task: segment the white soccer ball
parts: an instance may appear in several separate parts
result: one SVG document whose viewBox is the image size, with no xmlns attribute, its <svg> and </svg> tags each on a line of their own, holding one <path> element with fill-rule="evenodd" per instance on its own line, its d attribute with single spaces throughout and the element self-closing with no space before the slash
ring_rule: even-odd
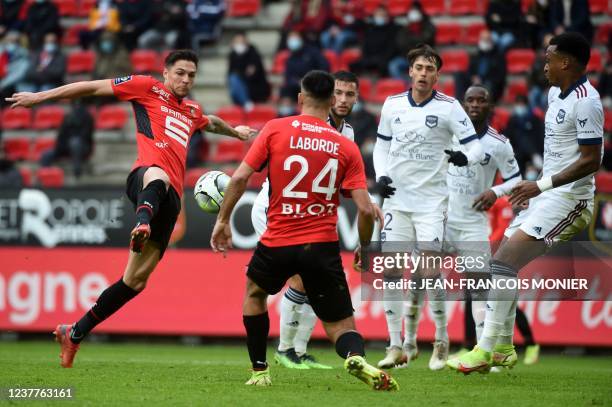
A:
<svg viewBox="0 0 612 407">
<path fill-rule="evenodd" d="M 205 212 L 214 214 L 218 213 L 224 198 L 224 194 L 231 178 L 228 175 L 221 171 L 210 171 L 203 174 L 196 183 L 194 190 L 194 197 L 200 208 Z"/>
</svg>

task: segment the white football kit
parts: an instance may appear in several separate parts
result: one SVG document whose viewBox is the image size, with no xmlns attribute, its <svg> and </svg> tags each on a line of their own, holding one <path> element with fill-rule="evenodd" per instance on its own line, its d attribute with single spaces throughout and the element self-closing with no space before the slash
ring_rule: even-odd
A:
<svg viewBox="0 0 612 407">
<path fill-rule="evenodd" d="M 261 237 L 267 228 L 267 211 L 269 204 L 269 182 L 267 178 L 262 185 L 262 188 L 258 194 L 253 205 L 251 213 L 251 218 L 253 226 L 259 238 Z M 354 141 L 354 130 L 345 120 L 339 132 L 349 140 Z M 330 115 L 326 122 L 336 129 L 336 126 Z"/>
<path fill-rule="evenodd" d="M 603 109 L 598 92 L 584 76 L 563 93 L 558 87 L 551 87 L 548 97 L 548 107 L 545 118 L 545 129 L 543 177 L 550 177 L 560 172 L 578 160 L 580 156 L 579 145 L 599 145 L 603 143 Z M 521 212 L 506 231 L 505 236 L 509 237 L 519 228 L 528 235 L 543 240 L 548 245 L 558 241 L 567 241 L 587 226 L 592 218 L 595 185 L 593 173 L 576 181 L 544 192 L 531 200 L 529 208 Z"/>
<path fill-rule="evenodd" d="M 419 242 L 422 248 L 440 251 L 442 245 L 448 202 L 448 190 L 446 180 L 449 156 L 443 151 L 453 147 L 452 142 L 454 134 L 461 144 L 466 147 L 469 166 L 481 161 L 485 157 L 471 121 L 458 101 L 435 90 L 431 97 L 419 104 L 414 101 L 410 91 L 387 98 L 383 105 L 374 154 L 374 164 L 377 180 L 382 176 L 389 176 L 396 190 L 394 195 L 384 200 L 385 225 L 381 233 L 381 242 Z"/>
</svg>

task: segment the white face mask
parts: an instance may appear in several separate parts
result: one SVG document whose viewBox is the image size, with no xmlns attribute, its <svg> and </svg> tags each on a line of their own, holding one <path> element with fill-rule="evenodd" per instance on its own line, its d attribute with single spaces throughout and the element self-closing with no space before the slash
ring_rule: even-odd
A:
<svg viewBox="0 0 612 407">
<path fill-rule="evenodd" d="M 407 16 L 409 22 L 413 23 L 422 21 L 422 14 L 419 10 L 415 9 L 411 9 Z"/>
<path fill-rule="evenodd" d="M 527 106 L 523 105 L 518 105 L 514 107 L 514 113 L 519 116 L 524 116 L 528 111 Z"/>
<path fill-rule="evenodd" d="M 487 52 L 493 49 L 493 43 L 489 41 L 484 40 L 480 40 L 478 46 L 481 51 L 486 52 Z"/>
<path fill-rule="evenodd" d="M 247 45 L 243 43 L 238 43 L 233 45 L 233 50 L 238 54 L 244 54 L 247 50 Z"/>
<path fill-rule="evenodd" d="M 525 175 L 526 180 L 531 181 L 536 181 L 538 177 L 538 171 L 534 170 L 528 170 Z"/>
<path fill-rule="evenodd" d="M 302 40 L 298 37 L 290 37 L 287 41 L 287 45 L 288 49 L 292 51 L 296 51 L 300 49 L 302 46 Z"/>
<path fill-rule="evenodd" d="M 548 0 L 537 0 L 538 4 L 542 7 L 546 7 L 548 4 Z"/>
<path fill-rule="evenodd" d="M 355 19 L 355 17 L 351 14 L 347 14 L 343 17 L 344 23 L 349 25 L 354 23 Z"/>
<path fill-rule="evenodd" d="M 375 15 L 373 20 L 375 25 L 380 26 L 381 26 L 385 25 L 387 21 L 386 18 L 386 17 L 378 15 L 376 17 Z"/>
<path fill-rule="evenodd" d="M 53 43 L 47 43 L 45 44 L 44 45 L 44 51 L 48 53 L 52 53 L 56 51 L 57 49 L 57 44 Z"/>
</svg>

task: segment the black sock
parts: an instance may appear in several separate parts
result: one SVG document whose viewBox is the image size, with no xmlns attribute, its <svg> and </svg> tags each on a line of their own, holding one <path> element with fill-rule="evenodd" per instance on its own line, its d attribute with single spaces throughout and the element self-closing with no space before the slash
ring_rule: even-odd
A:
<svg viewBox="0 0 612 407">
<path fill-rule="evenodd" d="M 268 312 L 259 315 L 249 316 L 243 316 L 243 323 L 245 327 L 247 335 L 247 346 L 250 359 L 254 370 L 262 370 L 267 368 L 266 356 L 267 344 L 267 340 L 270 326 Z"/>
<path fill-rule="evenodd" d="M 517 327 L 523 338 L 525 346 L 530 346 L 535 345 L 532 332 L 525 314 L 522 310 L 517 307 L 516 312 L 516 320 L 515 320 Z"/>
<path fill-rule="evenodd" d="M 364 342 L 362 336 L 358 332 L 354 331 L 347 331 L 340 336 L 337 340 L 335 346 L 337 354 L 342 358 L 345 359 L 350 356 L 356 355 L 365 356 Z"/>
<path fill-rule="evenodd" d="M 104 290 L 99 297 L 96 303 L 73 327 L 70 340 L 74 343 L 80 343 L 89 332 L 96 326 L 114 313 L 139 293 L 128 286 L 121 279 Z"/>
<path fill-rule="evenodd" d="M 464 321 L 465 325 L 464 342 L 464 347 L 468 349 L 473 348 L 476 343 L 476 337 L 475 324 L 472 313 L 472 299 L 465 300 L 465 308 Z"/>
<path fill-rule="evenodd" d="M 138 199 L 136 212 L 137 222 L 140 224 L 149 224 L 151 220 L 157 212 L 160 204 L 163 200 L 167 192 L 165 183 L 161 180 L 157 179 L 150 182 L 138 195 Z"/>
</svg>

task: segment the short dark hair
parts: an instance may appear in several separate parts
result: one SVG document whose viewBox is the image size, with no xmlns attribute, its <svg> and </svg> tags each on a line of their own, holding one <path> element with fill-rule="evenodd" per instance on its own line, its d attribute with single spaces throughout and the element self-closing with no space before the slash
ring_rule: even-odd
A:
<svg viewBox="0 0 612 407">
<path fill-rule="evenodd" d="M 164 63 L 166 68 L 170 67 L 180 60 L 185 60 L 193 62 L 197 68 L 199 58 L 195 52 L 191 50 L 187 49 L 182 49 L 180 50 L 175 50 L 170 52 L 165 59 Z"/>
<path fill-rule="evenodd" d="M 566 32 L 552 38 L 548 45 L 556 45 L 556 51 L 573 57 L 583 68 L 587 66 L 590 58 L 590 44 L 585 37 L 578 33 L 574 32 Z"/>
<path fill-rule="evenodd" d="M 358 90 L 359 86 L 359 80 L 357 76 L 353 73 L 348 71 L 342 70 L 338 71 L 336 71 L 333 75 L 334 79 L 339 81 L 351 83 L 355 83 Z"/>
<path fill-rule="evenodd" d="M 488 88 L 484 85 L 480 84 L 472 84 L 467 88 L 465 93 L 464 96 L 464 100 L 466 96 L 468 91 L 472 88 L 476 88 L 481 89 L 485 92 L 486 95 L 488 100 L 491 101 L 491 93 Z"/>
<path fill-rule="evenodd" d="M 301 79 L 301 88 L 317 101 L 328 101 L 333 95 L 335 85 L 335 81 L 333 76 L 327 72 L 320 70 L 311 70 Z"/>
<path fill-rule="evenodd" d="M 418 44 L 415 48 L 408 52 L 408 56 L 409 66 L 413 65 L 417 58 L 422 57 L 434 63 L 439 71 L 444 63 L 438 53 L 429 45 L 425 44 Z"/>
</svg>

